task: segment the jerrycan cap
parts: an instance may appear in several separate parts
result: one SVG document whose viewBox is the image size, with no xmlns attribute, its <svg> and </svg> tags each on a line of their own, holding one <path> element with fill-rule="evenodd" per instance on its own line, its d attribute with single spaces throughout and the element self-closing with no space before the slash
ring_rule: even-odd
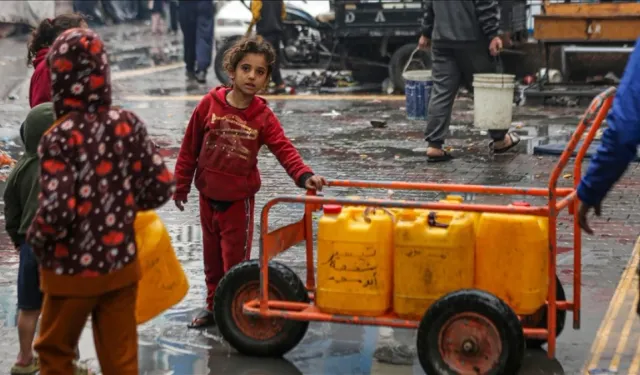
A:
<svg viewBox="0 0 640 375">
<path fill-rule="evenodd" d="M 529 202 L 523 201 L 515 201 L 510 205 L 518 207 L 531 207 L 531 204 Z"/>
<path fill-rule="evenodd" d="M 324 214 L 333 215 L 340 214 L 342 210 L 342 206 L 333 204 L 325 204 L 327 205 L 323 205 L 323 210 Z"/>
</svg>

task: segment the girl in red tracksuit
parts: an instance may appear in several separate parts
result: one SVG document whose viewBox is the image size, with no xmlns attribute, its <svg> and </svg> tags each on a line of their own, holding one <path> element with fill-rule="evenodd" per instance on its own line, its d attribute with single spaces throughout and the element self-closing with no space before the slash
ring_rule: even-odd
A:
<svg viewBox="0 0 640 375">
<path fill-rule="evenodd" d="M 262 145 L 266 145 L 300 188 L 321 190 L 326 183 L 324 178 L 313 174 L 312 170 L 305 164 L 296 149 L 285 135 L 282 126 L 263 98 L 255 95 L 268 84 L 275 58 L 274 49 L 260 37 L 242 38 L 225 53 L 225 68 L 233 83 L 232 88 L 218 87 L 209 92 L 200 102 L 193 113 L 185 134 L 175 169 L 177 187 L 174 199 L 177 207 L 183 211 L 195 172 L 195 185 L 199 192 L 199 202 L 203 235 L 204 263 L 207 288 L 206 308 L 189 324 L 192 329 L 215 325 L 212 302 L 217 285 L 227 270 L 250 257 L 253 226 L 254 197 L 261 185 L 257 156 Z"/>
</svg>

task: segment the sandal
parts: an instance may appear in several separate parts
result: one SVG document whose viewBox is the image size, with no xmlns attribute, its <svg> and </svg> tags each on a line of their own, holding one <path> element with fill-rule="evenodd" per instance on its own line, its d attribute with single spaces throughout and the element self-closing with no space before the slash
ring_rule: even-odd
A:
<svg viewBox="0 0 640 375">
<path fill-rule="evenodd" d="M 203 309 L 192 321 L 188 326 L 188 328 L 193 329 L 199 329 L 213 326 L 216 324 L 215 319 L 212 312 L 205 309 Z"/>
<path fill-rule="evenodd" d="M 33 357 L 30 363 L 25 365 L 16 363 L 12 367 L 10 373 L 12 375 L 25 375 L 25 374 L 29 375 L 34 374 L 38 372 L 40 368 L 39 360 L 38 357 Z"/>
<path fill-rule="evenodd" d="M 494 141 L 492 141 L 489 145 L 491 151 L 496 154 L 501 154 L 505 153 L 515 147 L 520 143 L 520 138 L 517 133 L 513 132 L 509 132 L 511 133 L 507 133 L 507 135 L 510 139 L 512 143 L 508 146 L 502 148 L 496 149 L 494 146 Z"/>
<path fill-rule="evenodd" d="M 427 155 L 427 163 L 444 162 L 454 159 L 453 155 L 452 155 L 446 151 L 443 150 L 443 154 L 434 156 L 431 156 Z"/>
<path fill-rule="evenodd" d="M 77 361 L 74 361 L 73 366 L 74 371 L 73 375 L 95 375 L 95 372 L 94 372 L 87 367 L 78 363 Z"/>
</svg>

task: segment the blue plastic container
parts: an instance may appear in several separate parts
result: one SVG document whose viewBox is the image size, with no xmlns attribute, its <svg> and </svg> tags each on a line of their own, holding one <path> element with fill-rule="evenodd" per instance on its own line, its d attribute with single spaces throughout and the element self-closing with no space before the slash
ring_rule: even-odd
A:
<svg viewBox="0 0 640 375">
<path fill-rule="evenodd" d="M 407 118 L 411 120 L 426 120 L 433 82 L 432 77 L 431 70 L 415 70 L 403 73 L 403 77 L 405 81 L 405 86 L 406 108 Z"/>
</svg>

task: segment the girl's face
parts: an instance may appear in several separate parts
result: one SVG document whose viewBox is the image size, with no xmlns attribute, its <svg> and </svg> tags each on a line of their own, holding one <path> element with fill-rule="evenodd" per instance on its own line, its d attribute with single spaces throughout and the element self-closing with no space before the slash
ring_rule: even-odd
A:
<svg viewBox="0 0 640 375">
<path fill-rule="evenodd" d="M 269 77 L 268 70 L 268 66 L 264 55 L 255 53 L 247 53 L 244 57 L 237 65 L 234 72 L 229 72 L 229 75 L 233 81 L 234 84 L 234 88 L 247 95 L 254 95 L 261 90 L 266 87 Z"/>
</svg>

